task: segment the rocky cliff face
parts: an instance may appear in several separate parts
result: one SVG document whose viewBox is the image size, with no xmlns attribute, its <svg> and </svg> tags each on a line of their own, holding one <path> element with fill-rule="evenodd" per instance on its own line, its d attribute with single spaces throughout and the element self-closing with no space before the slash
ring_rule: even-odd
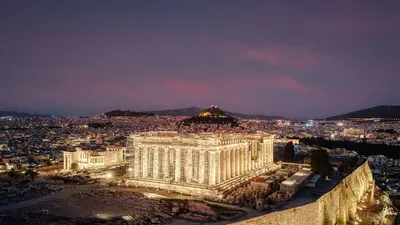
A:
<svg viewBox="0 0 400 225">
<path fill-rule="evenodd" d="M 365 224 L 395 224 L 394 222 L 398 211 L 394 206 L 387 193 L 378 189 L 376 190 L 375 191 L 374 196 L 373 203 L 370 208 L 368 208 L 360 212 L 360 216 L 362 220 Z"/>
<path fill-rule="evenodd" d="M 321 197 L 315 202 L 302 206 L 282 211 L 272 213 L 262 216 L 239 222 L 234 224 L 241 225 L 265 224 L 284 225 L 294 224 L 299 225 L 306 225 L 313 224 L 317 225 L 336 224 L 373 224 L 393 224 L 394 218 L 393 214 L 398 212 L 391 203 L 390 199 L 383 193 L 375 188 L 375 184 L 367 162 L 356 169 L 352 173 L 342 180 L 342 182 L 332 190 Z"/>
</svg>

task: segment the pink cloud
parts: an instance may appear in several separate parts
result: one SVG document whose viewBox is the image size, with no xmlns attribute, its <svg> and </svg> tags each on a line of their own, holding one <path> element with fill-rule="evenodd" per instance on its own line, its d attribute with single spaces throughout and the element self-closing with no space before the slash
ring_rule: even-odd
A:
<svg viewBox="0 0 400 225">
<path fill-rule="evenodd" d="M 129 81 L 107 81 L 99 79 L 92 82 L 90 88 L 85 85 L 85 82 L 78 82 L 66 83 L 59 88 L 58 95 L 47 96 L 46 100 L 61 99 L 65 105 L 71 104 L 78 99 L 84 103 L 81 104 L 99 104 L 105 101 L 113 101 L 113 104 L 137 105 L 146 104 L 149 109 L 171 107 L 194 106 L 206 106 L 209 104 L 216 104 L 227 107 L 235 108 L 238 103 L 247 107 L 252 107 L 252 102 L 248 99 L 254 97 L 255 93 L 264 93 L 268 89 L 272 89 L 275 91 L 282 89 L 288 90 L 292 93 L 296 94 L 313 95 L 323 96 L 329 98 L 341 98 L 340 94 L 308 85 L 288 75 L 283 74 L 251 75 L 228 75 L 203 76 L 198 78 L 172 78 L 172 76 L 158 76 L 158 78 Z M 104 100 L 95 103 L 91 100 L 95 96 L 101 96 Z M 80 91 L 72 92 L 68 91 L 73 86 Z M 38 98 L 45 98 L 42 96 L 35 96 Z"/>
<path fill-rule="evenodd" d="M 265 82 L 280 86 L 286 88 L 301 92 L 312 92 L 312 88 L 309 87 L 297 81 L 291 77 L 283 76 L 280 77 L 276 76 L 274 77 L 267 77 L 265 80 Z"/>
<path fill-rule="evenodd" d="M 300 93 L 313 94 L 320 95 L 328 97 L 342 98 L 344 96 L 340 93 L 330 91 L 316 87 L 308 86 L 296 80 L 292 77 L 288 76 L 273 76 L 269 77 L 261 78 L 260 81 L 271 85 L 280 87 L 295 91 Z"/>
<path fill-rule="evenodd" d="M 184 80 L 169 80 L 169 79 L 161 82 L 163 87 L 168 91 L 170 92 L 186 94 L 193 94 L 205 99 L 210 97 L 210 89 L 204 83 L 196 81 Z"/>
<path fill-rule="evenodd" d="M 303 47 L 289 47 L 285 46 L 275 45 L 276 46 L 271 46 L 255 48 L 247 47 L 237 47 L 236 49 L 237 53 L 247 58 L 254 60 L 265 62 L 276 66 L 280 66 L 287 67 L 293 69 L 311 69 L 319 66 L 322 62 L 320 58 L 317 54 L 312 52 L 308 49 Z"/>
<path fill-rule="evenodd" d="M 219 76 L 215 76 L 212 78 L 205 78 L 201 80 L 165 80 L 160 82 L 165 89 L 162 89 L 167 92 L 171 92 L 175 94 L 192 95 L 203 100 L 212 98 L 218 96 L 233 96 L 238 97 L 242 93 L 251 92 L 255 90 L 261 90 L 267 87 L 274 87 L 281 88 L 297 92 L 299 93 L 323 95 L 329 97 L 341 97 L 342 94 L 307 85 L 297 80 L 290 76 L 286 75 L 270 74 L 272 75 L 245 76 L 245 75 Z"/>
</svg>

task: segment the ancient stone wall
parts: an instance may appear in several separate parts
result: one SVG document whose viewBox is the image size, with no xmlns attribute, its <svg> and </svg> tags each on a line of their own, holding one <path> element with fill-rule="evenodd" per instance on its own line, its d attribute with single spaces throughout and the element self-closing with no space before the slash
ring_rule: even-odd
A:
<svg viewBox="0 0 400 225">
<path fill-rule="evenodd" d="M 322 196 L 315 202 L 298 207 L 271 213 L 258 217 L 253 218 L 235 223 L 237 225 L 257 225 L 261 224 L 266 225 L 272 224 L 277 225 L 290 225 L 294 224 L 299 225 L 307 225 L 311 224 L 320 225 L 329 225 L 339 223 L 345 224 L 350 219 L 355 217 L 357 207 L 357 203 L 361 198 L 373 180 L 372 174 L 367 161 L 340 182 L 334 189 Z"/>
</svg>

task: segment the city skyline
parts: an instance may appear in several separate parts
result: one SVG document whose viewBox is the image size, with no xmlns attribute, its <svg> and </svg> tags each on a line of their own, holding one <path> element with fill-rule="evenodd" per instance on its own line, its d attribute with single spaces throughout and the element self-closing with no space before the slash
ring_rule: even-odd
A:
<svg viewBox="0 0 400 225">
<path fill-rule="evenodd" d="M 322 118 L 378 105 L 399 105 L 400 99 L 396 86 L 400 81 L 398 59 L 400 55 L 400 45 L 397 40 L 400 36 L 400 4 L 396 2 L 377 3 L 372 1 L 336 1 L 332 3 L 316 4 L 312 1 L 279 3 L 226 1 L 214 2 L 195 2 L 173 1 L 152 3 L 148 2 L 123 2 L 113 3 L 102 1 L 72 1 L 64 2 L 42 1 L 28 2 L 2 1 L 0 5 L 0 75 L 0 110 L 15 110 L 62 115 L 91 115 L 117 108 L 124 108 L 138 111 L 180 108 L 194 106 L 202 108 L 214 104 L 225 110 L 249 114 L 260 114 L 293 118 Z"/>
</svg>

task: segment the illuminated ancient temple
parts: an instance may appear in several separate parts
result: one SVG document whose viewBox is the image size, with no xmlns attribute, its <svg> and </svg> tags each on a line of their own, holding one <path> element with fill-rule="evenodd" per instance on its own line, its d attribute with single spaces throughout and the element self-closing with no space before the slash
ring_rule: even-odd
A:
<svg viewBox="0 0 400 225">
<path fill-rule="evenodd" d="M 225 192 L 256 176 L 266 172 L 275 170 L 280 167 L 273 163 L 273 147 L 274 137 L 266 133 L 248 134 L 231 133 L 227 134 L 216 134 L 210 133 L 188 134 L 169 131 L 167 132 L 149 132 L 130 135 L 127 140 L 126 159 L 128 163 L 127 174 L 129 179 L 128 183 L 137 186 L 143 186 L 164 189 L 186 194 L 209 196 L 220 196 Z"/>
</svg>

